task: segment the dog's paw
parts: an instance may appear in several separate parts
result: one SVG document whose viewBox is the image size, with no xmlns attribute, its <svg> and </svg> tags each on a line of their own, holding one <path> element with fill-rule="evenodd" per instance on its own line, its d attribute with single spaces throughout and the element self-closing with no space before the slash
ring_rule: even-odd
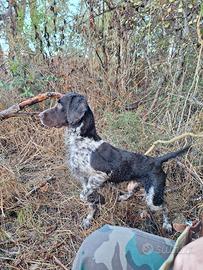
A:
<svg viewBox="0 0 203 270">
<path fill-rule="evenodd" d="M 82 227 L 83 229 L 87 229 L 91 227 L 91 223 L 90 219 L 86 218 L 84 218 L 82 222 Z"/>
<path fill-rule="evenodd" d="M 162 227 L 164 231 L 165 232 L 171 234 L 173 229 L 172 230 L 172 225 L 170 223 L 166 222 L 164 222 Z"/>
</svg>

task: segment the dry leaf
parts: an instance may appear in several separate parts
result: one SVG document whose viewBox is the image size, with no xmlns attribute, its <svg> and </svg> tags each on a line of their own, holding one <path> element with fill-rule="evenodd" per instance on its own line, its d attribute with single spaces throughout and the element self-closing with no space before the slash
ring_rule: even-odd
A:
<svg viewBox="0 0 203 270">
<path fill-rule="evenodd" d="M 43 193 L 47 192 L 49 187 L 49 184 L 47 182 L 46 184 L 41 187 L 40 186 L 40 191 Z"/>
</svg>

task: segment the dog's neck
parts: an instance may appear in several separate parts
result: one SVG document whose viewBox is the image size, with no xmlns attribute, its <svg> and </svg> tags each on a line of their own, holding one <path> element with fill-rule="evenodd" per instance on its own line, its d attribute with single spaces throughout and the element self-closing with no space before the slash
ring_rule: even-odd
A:
<svg viewBox="0 0 203 270">
<path fill-rule="evenodd" d="M 93 114 L 90 108 L 89 108 L 80 122 L 75 126 L 74 126 L 69 129 L 69 136 L 76 139 L 83 139 L 87 138 L 91 139 L 95 141 L 100 141 L 101 139 L 96 130 L 94 118 Z"/>
</svg>

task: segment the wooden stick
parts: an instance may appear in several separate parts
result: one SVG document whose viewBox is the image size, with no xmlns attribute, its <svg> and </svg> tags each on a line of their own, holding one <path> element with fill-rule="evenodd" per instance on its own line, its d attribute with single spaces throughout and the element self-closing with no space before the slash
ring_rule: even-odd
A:
<svg viewBox="0 0 203 270">
<path fill-rule="evenodd" d="M 191 132 L 187 132 L 187 133 L 182 134 L 173 138 L 169 140 L 158 140 L 154 142 L 150 148 L 146 151 L 145 155 L 147 155 L 154 149 L 157 144 L 169 144 L 181 139 L 189 136 L 192 137 L 203 138 L 203 133 L 195 134 Z"/>
<path fill-rule="evenodd" d="M 51 98 L 60 99 L 58 98 L 62 97 L 62 94 L 57 92 L 48 92 L 46 93 L 40 94 L 36 96 L 23 101 L 18 104 L 13 105 L 7 109 L 0 112 L 0 121 L 2 121 L 11 117 L 15 117 L 21 115 L 17 113 L 26 107 L 30 106 L 48 99 Z"/>
</svg>

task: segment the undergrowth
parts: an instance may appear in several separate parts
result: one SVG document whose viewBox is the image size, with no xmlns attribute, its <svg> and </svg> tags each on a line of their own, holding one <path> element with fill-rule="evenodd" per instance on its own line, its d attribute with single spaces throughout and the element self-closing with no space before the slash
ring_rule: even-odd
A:
<svg viewBox="0 0 203 270">
<path fill-rule="evenodd" d="M 42 270 L 61 269 L 54 258 L 58 259 L 69 269 L 80 245 L 86 236 L 96 229 L 107 223 L 116 225 L 134 227 L 160 235 L 164 235 L 161 228 L 162 221 L 159 213 L 151 220 L 141 218 L 141 212 L 146 209 L 142 190 L 136 193 L 132 199 L 123 203 L 117 203 L 118 193 L 126 189 L 126 184 L 115 186 L 110 184 L 105 186 L 101 192 L 105 195 L 106 203 L 100 210 L 100 214 L 95 220 L 92 227 L 88 230 L 83 230 L 80 225 L 87 212 L 87 207 L 79 200 L 80 184 L 71 176 L 66 164 L 66 152 L 64 144 L 63 129 L 47 129 L 41 125 L 37 116 L 21 116 L 0 122 L 0 203 L 1 219 L 0 242 L 0 268 L 4 270 L 11 269 L 33 270 L 38 269 Z M 184 88 L 188 81 L 185 76 L 182 83 L 176 84 L 169 78 L 160 86 L 143 72 L 141 79 L 146 84 L 134 86 L 130 89 L 121 88 L 117 93 L 110 78 L 105 81 L 101 81 L 99 70 L 85 59 L 78 58 L 58 60 L 56 56 L 51 65 L 41 61 L 31 63 L 29 68 L 34 74 L 32 78 L 27 75 L 16 85 L 16 78 L 22 78 L 22 73 L 2 73 L 1 79 L 5 82 L 0 87 L 0 109 L 2 110 L 22 100 L 22 95 L 27 97 L 41 92 L 54 91 L 64 93 L 71 91 L 79 92 L 86 95 L 95 116 L 98 132 L 105 140 L 125 149 L 138 152 L 145 153 L 156 140 L 168 140 L 186 132 L 202 134 L 203 124 L 202 97 L 203 99 L 202 83 L 198 83 L 196 88 L 190 88 L 194 78 L 190 78 L 190 87 Z M 165 165 L 164 170 L 168 173 L 166 192 L 166 201 L 168 205 L 170 217 L 172 221 L 179 219 L 190 221 L 201 218 L 203 209 L 203 178 L 203 138 L 187 136 L 173 143 L 158 144 L 150 154 L 154 156 L 176 150 L 188 144 L 193 145 L 189 153 L 176 161 L 172 160 Z M 47 101 L 25 110 L 28 112 L 32 111 L 39 112 L 54 105 L 54 101 Z M 178 234 L 174 232 L 168 238 L 177 239 Z"/>
</svg>

